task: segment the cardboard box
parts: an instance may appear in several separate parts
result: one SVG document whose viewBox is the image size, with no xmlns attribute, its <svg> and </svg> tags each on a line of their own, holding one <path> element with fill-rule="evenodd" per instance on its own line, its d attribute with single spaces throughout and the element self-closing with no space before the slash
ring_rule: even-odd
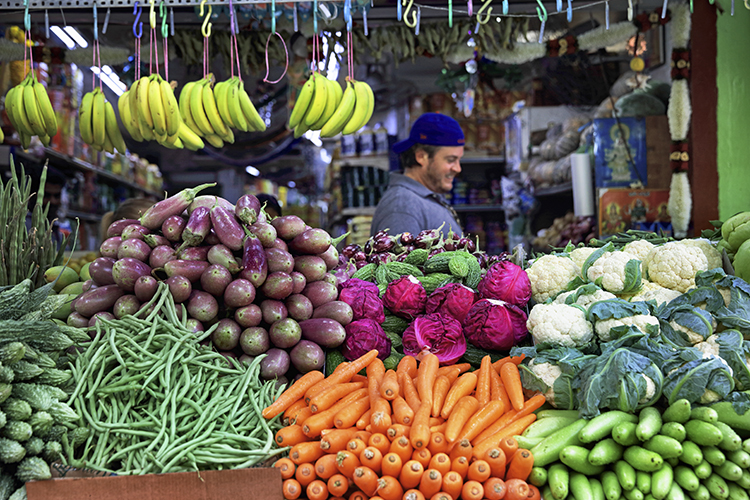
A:
<svg viewBox="0 0 750 500">
<path fill-rule="evenodd" d="M 278 469 L 265 467 L 216 471 L 192 472 L 130 476 L 86 477 L 64 478 L 30 482 L 26 484 L 28 500 L 227 500 L 242 499 L 283 500 L 281 475 Z"/>
</svg>

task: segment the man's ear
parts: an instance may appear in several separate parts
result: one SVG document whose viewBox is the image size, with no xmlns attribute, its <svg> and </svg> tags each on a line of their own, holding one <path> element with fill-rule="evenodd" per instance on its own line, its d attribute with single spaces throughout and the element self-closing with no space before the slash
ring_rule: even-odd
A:
<svg viewBox="0 0 750 500">
<path fill-rule="evenodd" d="M 421 149 L 417 149 L 415 152 L 415 159 L 417 163 L 421 166 L 426 167 L 429 163 L 430 158 L 428 153 L 425 150 Z"/>
</svg>

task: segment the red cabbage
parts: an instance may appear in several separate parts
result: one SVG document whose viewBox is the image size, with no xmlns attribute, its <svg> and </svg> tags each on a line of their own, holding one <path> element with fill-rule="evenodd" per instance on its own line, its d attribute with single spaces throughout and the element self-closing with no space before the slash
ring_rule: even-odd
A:
<svg viewBox="0 0 750 500">
<path fill-rule="evenodd" d="M 481 299 L 496 299 L 521 307 L 525 307 L 531 297 L 531 287 L 530 280 L 525 271 L 520 267 L 509 261 L 501 261 L 492 265 L 480 282 L 477 288 Z"/>
<path fill-rule="evenodd" d="M 353 320 L 368 319 L 374 320 L 380 324 L 385 320 L 383 302 L 379 296 L 379 291 L 378 286 L 370 282 L 358 279 L 349 279 L 341 284 L 341 289 L 338 300 L 345 302 L 352 308 L 353 314 Z"/>
<path fill-rule="evenodd" d="M 428 298 L 426 304 L 426 312 L 428 314 L 437 312 L 447 314 L 455 318 L 462 323 L 476 299 L 476 294 L 472 289 L 464 285 L 455 283 L 451 283 L 435 290 Z"/>
<path fill-rule="evenodd" d="M 490 299 L 481 299 L 472 306 L 464 321 L 464 332 L 469 342 L 479 348 L 491 350 L 507 351 L 526 337 L 528 333 L 526 326 L 527 316 L 525 312 L 517 306 L 503 301 Z"/>
<path fill-rule="evenodd" d="M 391 353 L 391 341 L 377 321 L 370 319 L 362 319 L 348 324 L 345 328 L 346 332 L 346 338 L 341 348 L 343 356 L 350 361 L 354 360 L 374 349 L 378 351 L 378 359 L 385 360 Z"/>
<path fill-rule="evenodd" d="M 466 351 L 466 341 L 460 322 L 448 314 L 433 313 L 415 318 L 403 334 L 403 346 L 404 354 L 419 358 L 428 353 L 435 354 L 442 364 L 447 365 L 452 364 L 459 360 Z"/>
<path fill-rule="evenodd" d="M 383 304 L 395 315 L 407 319 L 411 319 L 415 318 L 424 312 L 427 299 L 427 294 L 422 284 L 415 277 L 408 275 L 395 280 L 388 284 L 386 291 L 383 297 Z"/>
</svg>

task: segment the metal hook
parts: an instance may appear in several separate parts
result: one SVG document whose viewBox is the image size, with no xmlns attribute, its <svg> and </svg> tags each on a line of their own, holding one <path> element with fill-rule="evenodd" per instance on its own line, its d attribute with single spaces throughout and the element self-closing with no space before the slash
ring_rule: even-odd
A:
<svg viewBox="0 0 750 500">
<path fill-rule="evenodd" d="M 49 10 L 45 9 L 45 28 L 46 38 L 50 39 L 50 28 L 48 11 Z"/>
<path fill-rule="evenodd" d="M 567 0 L 567 20 L 569 23 L 572 22 L 572 0 Z"/>
<path fill-rule="evenodd" d="M 110 20 L 111 12 L 111 8 L 108 7 L 107 10 L 102 28 L 101 32 L 103 33 L 101 34 L 106 34 L 108 27 L 109 22 Z"/>
<path fill-rule="evenodd" d="M 151 29 L 155 29 L 156 27 L 156 19 L 155 4 L 155 0 L 149 0 L 150 8 L 149 17 L 149 21 Z"/>
<path fill-rule="evenodd" d="M 29 12 L 29 0 L 24 0 L 25 9 L 24 10 L 24 26 L 26 31 L 30 31 L 31 27 L 31 20 Z"/>
<path fill-rule="evenodd" d="M 139 23 L 142 12 L 142 8 L 143 7 L 139 8 L 139 1 L 135 1 L 133 11 L 133 13 L 136 17 L 132 27 L 133 33 L 136 38 L 142 38 L 142 22 Z M 136 30 L 137 26 L 139 29 L 139 31 Z"/>
<path fill-rule="evenodd" d="M 164 0 L 161 0 L 159 6 L 160 16 L 162 20 L 161 25 L 161 32 L 163 38 L 167 38 L 169 34 L 169 28 L 167 22 L 167 9 Z"/>
<path fill-rule="evenodd" d="M 536 8 L 537 14 L 539 18 L 540 22 L 545 23 L 547 23 L 546 22 L 548 18 L 548 13 L 545 7 L 542 2 L 542 0 L 537 0 L 537 2 L 538 6 Z"/>
<path fill-rule="evenodd" d="M 448 0 L 448 24 L 451 29 L 453 26 L 453 11 L 452 0 Z"/>
<path fill-rule="evenodd" d="M 504 15 L 508 15 L 509 8 L 509 4 L 508 0 L 503 0 L 502 7 L 503 16 Z"/>
<path fill-rule="evenodd" d="M 405 10 L 403 14 L 404 23 L 409 27 L 413 29 L 417 26 L 417 12 L 411 12 L 412 8 L 413 8 L 414 0 L 402 0 Z M 410 11 L 412 15 L 411 23 L 409 17 Z"/>
<path fill-rule="evenodd" d="M 202 35 L 207 38 L 210 37 L 211 33 L 212 24 L 210 21 L 209 23 L 212 12 L 212 7 L 209 3 L 208 7 L 207 12 L 203 21 L 201 28 Z M 200 16 L 204 16 L 204 7 L 207 0 L 201 0 L 200 7 Z"/>
<path fill-rule="evenodd" d="M 493 8 L 491 5 L 492 0 L 485 0 L 482 5 L 482 6 L 477 12 L 477 22 L 482 25 L 486 25 L 489 21 L 491 17 Z M 484 18 L 482 18 L 482 14 L 486 11 L 486 14 Z"/>
<path fill-rule="evenodd" d="M 170 7 L 169 15 L 170 31 L 170 36 L 174 36 L 175 33 L 174 28 L 174 12 L 173 7 Z"/>
<path fill-rule="evenodd" d="M 93 5 L 93 15 L 94 25 L 93 30 L 94 40 L 97 41 L 98 39 L 98 12 L 96 2 L 94 2 Z"/>
<path fill-rule="evenodd" d="M 271 31 L 272 33 L 276 33 L 276 4 L 275 0 L 271 0 Z"/>
</svg>

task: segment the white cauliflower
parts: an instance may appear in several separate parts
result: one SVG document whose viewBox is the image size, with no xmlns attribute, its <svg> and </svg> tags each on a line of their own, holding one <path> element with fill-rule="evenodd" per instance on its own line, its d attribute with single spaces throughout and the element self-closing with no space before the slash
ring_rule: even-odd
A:
<svg viewBox="0 0 750 500">
<path fill-rule="evenodd" d="M 631 260 L 635 260 L 632 254 L 619 251 L 606 252 L 600 257 L 594 261 L 587 271 L 587 279 L 591 282 L 595 283 L 607 291 L 614 293 L 628 292 L 637 288 L 640 284 L 641 277 L 636 275 L 632 270 L 626 267 Z"/>
<path fill-rule="evenodd" d="M 613 318 L 604 320 L 597 321 L 595 325 L 595 331 L 597 335 L 602 342 L 607 342 L 613 340 L 611 333 L 612 328 L 623 326 L 631 326 L 635 327 L 642 332 L 648 334 L 655 329 L 659 331 L 659 320 L 654 316 L 643 314 L 637 314 L 633 316 L 628 316 L 618 319 Z"/>
<path fill-rule="evenodd" d="M 532 298 L 538 303 L 542 303 L 555 296 L 566 289 L 569 283 L 580 274 L 580 270 L 576 264 L 568 257 L 552 255 L 544 255 L 533 262 L 526 272 L 531 284 L 532 292 Z"/>
<path fill-rule="evenodd" d="M 678 242 L 681 245 L 700 249 L 706 257 L 708 262 L 708 269 L 723 268 L 723 262 L 721 254 L 709 240 L 700 238 L 702 239 L 685 239 Z"/>
<path fill-rule="evenodd" d="M 733 371 L 726 361 L 719 354 L 720 350 L 720 346 L 717 341 L 717 335 L 711 335 L 704 341 L 695 344 L 694 347 L 701 351 L 704 359 L 718 358 L 722 363 L 726 365 L 729 372 L 733 374 Z"/>
<path fill-rule="evenodd" d="M 694 345 L 703 342 L 704 338 L 701 334 L 694 331 L 678 323 L 674 320 L 668 322 L 672 328 L 676 331 L 684 333 L 690 343 Z"/>
<path fill-rule="evenodd" d="M 543 382 L 550 388 L 545 392 L 544 395 L 548 402 L 554 406 L 555 396 L 553 386 L 556 380 L 562 375 L 562 371 L 560 367 L 551 363 L 541 363 L 535 364 L 533 359 L 528 363 L 528 368 Z"/>
<path fill-rule="evenodd" d="M 632 255 L 638 260 L 643 261 L 647 258 L 649 254 L 655 247 L 652 243 L 647 240 L 642 239 L 638 239 L 631 242 L 625 245 L 621 250 Z"/>
<path fill-rule="evenodd" d="M 533 307 L 528 317 L 526 325 L 535 343 L 550 343 L 567 347 L 578 347 L 588 344 L 593 338 L 593 326 L 586 318 L 586 314 L 581 308 L 569 305 L 553 303 L 549 304 L 538 304 Z"/>
<path fill-rule="evenodd" d="M 581 247 L 575 249 L 569 253 L 571 259 L 575 262 L 577 266 L 581 269 L 589 256 L 597 250 L 595 247 Z"/>
<path fill-rule="evenodd" d="M 701 397 L 699 401 L 700 404 L 711 404 L 719 401 L 723 398 L 719 394 L 712 390 L 706 389 Z"/>
<path fill-rule="evenodd" d="M 599 289 L 591 294 L 581 294 L 578 298 L 572 305 L 577 305 L 587 309 L 592 304 L 599 301 L 612 299 L 617 297 L 615 295 L 604 290 Z M 563 292 L 555 298 L 554 303 L 565 304 L 567 297 L 575 294 L 576 290 L 568 292 Z"/>
<path fill-rule="evenodd" d="M 649 255 L 648 266 L 648 275 L 650 280 L 672 290 L 683 293 L 695 285 L 695 276 L 697 272 L 709 270 L 708 261 L 702 249 L 681 244 L 677 242 L 670 242 L 664 245 L 656 247 Z"/>
<path fill-rule="evenodd" d="M 644 379 L 646 383 L 646 394 L 639 401 L 640 404 L 648 404 L 656 394 L 656 383 L 649 377 L 644 374 L 640 374 Z"/>
<path fill-rule="evenodd" d="M 642 289 L 637 293 L 629 298 L 630 301 L 645 301 L 654 300 L 659 306 L 665 303 L 668 303 L 683 294 L 679 291 L 671 290 L 660 285 L 643 279 Z"/>
</svg>

